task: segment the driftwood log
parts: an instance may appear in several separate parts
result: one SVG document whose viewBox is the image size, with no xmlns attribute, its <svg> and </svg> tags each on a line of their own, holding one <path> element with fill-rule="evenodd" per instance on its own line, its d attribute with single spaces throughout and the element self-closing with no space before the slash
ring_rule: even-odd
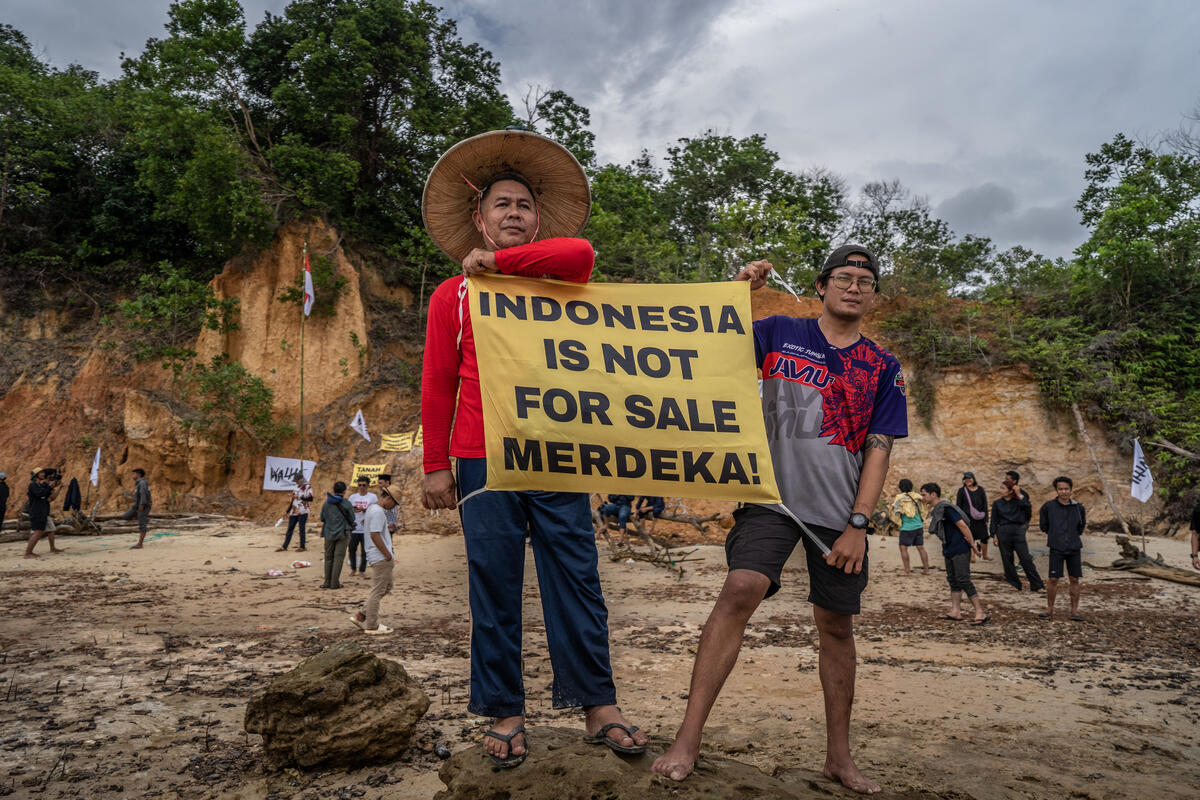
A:
<svg viewBox="0 0 1200 800">
<path fill-rule="evenodd" d="M 1166 565 L 1160 553 L 1154 560 L 1137 548 L 1126 535 L 1116 535 L 1115 540 L 1122 548 L 1122 557 L 1113 562 L 1111 569 L 1127 570 L 1147 576 L 1200 587 L 1200 572 Z"/>
</svg>

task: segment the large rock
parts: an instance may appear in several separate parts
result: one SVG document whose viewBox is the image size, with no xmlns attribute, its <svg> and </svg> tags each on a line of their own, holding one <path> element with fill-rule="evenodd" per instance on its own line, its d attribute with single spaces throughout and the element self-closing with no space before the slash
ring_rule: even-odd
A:
<svg viewBox="0 0 1200 800">
<path fill-rule="evenodd" d="M 439 776 L 447 788 L 435 796 L 435 800 L 613 800 L 690 800 L 724 800 L 728 798 L 751 798 L 766 800 L 795 800 L 854 795 L 815 772 L 792 769 L 784 780 L 769 776 L 751 765 L 717 755 L 703 755 L 694 772 L 684 782 L 676 782 L 650 772 L 651 763 L 666 750 L 663 742 L 652 741 L 646 753 L 640 756 L 622 756 L 601 745 L 583 744 L 580 731 L 538 726 L 529 730 L 529 755 L 522 765 L 507 770 L 495 767 L 480 745 L 457 753 L 441 768 Z M 930 800 L 944 796 L 928 790 L 907 788 L 899 792 L 886 791 L 873 797 L 884 799 Z M 967 795 L 955 792 L 945 796 L 969 800 Z"/>
<path fill-rule="evenodd" d="M 407 747 L 416 724 L 431 702 L 398 662 L 378 658 L 355 643 L 345 642 L 330 646 L 273 681 L 266 691 L 248 704 L 244 726 L 246 731 L 263 735 L 266 760 L 270 767 L 346 767 L 394 759 Z"/>
</svg>

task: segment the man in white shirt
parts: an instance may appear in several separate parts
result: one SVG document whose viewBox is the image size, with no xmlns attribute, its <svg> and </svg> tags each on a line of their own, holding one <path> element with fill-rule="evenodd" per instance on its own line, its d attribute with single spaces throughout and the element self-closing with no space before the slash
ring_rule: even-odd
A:
<svg viewBox="0 0 1200 800">
<path fill-rule="evenodd" d="M 363 524 L 365 532 L 364 539 L 366 564 L 370 567 L 372 574 L 372 587 L 363 609 L 351 615 L 352 622 L 369 635 L 380 635 L 390 633 L 392 629 L 380 623 L 378 614 L 380 602 L 393 589 L 393 547 L 386 512 L 398 504 L 390 486 L 380 486 L 381 497 L 365 510 Z"/>
<path fill-rule="evenodd" d="M 350 539 L 348 557 L 352 577 L 356 571 L 365 577 L 367 565 L 365 551 L 365 533 L 364 520 L 367 509 L 378 500 L 377 496 L 369 490 L 370 480 L 364 476 L 357 479 L 358 492 L 347 497 L 353 507 L 355 516 L 355 527 Z"/>
</svg>

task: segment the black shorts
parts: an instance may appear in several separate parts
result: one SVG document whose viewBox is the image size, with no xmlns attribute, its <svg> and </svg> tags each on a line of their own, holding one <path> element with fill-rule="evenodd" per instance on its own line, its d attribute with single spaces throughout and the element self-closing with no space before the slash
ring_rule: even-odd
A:
<svg viewBox="0 0 1200 800">
<path fill-rule="evenodd" d="M 798 542 L 804 543 L 810 582 L 809 603 L 839 614 L 860 614 L 860 596 L 868 582 L 868 567 L 865 555 L 861 573 L 848 573 L 827 564 L 823 554 L 791 519 L 760 506 L 748 505 L 734 511 L 735 524 L 727 537 L 725 546 L 729 569 L 746 569 L 765 575 L 772 582 L 765 596 L 769 597 L 779 591 L 782 569 Z M 808 528 L 830 548 L 842 531 L 809 524 Z"/>
<path fill-rule="evenodd" d="M 899 534 L 899 545 L 905 547 L 910 546 L 923 547 L 923 529 L 914 529 L 909 531 L 901 530 Z"/>
<path fill-rule="evenodd" d="M 1061 551 L 1051 549 L 1049 556 L 1049 578 L 1062 578 L 1064 563 L 1068 576 L 1078 579 L 1082 577 L 1081 550 Z"/>
</svg>

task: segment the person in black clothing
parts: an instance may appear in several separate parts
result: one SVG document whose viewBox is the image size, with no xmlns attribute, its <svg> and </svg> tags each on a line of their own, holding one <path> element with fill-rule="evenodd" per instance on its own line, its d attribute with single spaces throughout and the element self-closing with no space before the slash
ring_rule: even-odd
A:
<svg viewBox="0 0 1200 800">
<path fill-rule="evenodd" d="M 985 560 L 993 560 L 988 554 L 988 524 L 987 497 L 984 489 L 977 484 L 973 472 L 963 472 L 963 485 L 958 489 L 955 504 L 962 512 L 963 516 L 969 527 L 975 541 L 980 543 L 981 558 Z"/>
<path fill-rule="evenodd" d="M 1190 529 L 1191 533 L 1191 561 L 1193 568 L 1200 570 L 1200 503 L 1193 510 Z"/>
<path fill-rule="evenodd" d="M 639 496 L 635 501 L 633 506 L 637 519 L 642 520 L 650 519 L 650 524 L 646 529 L 646 533 L 653 533 L 657 520 L 665 510 L 665 499 L 660 496 Z"/>
<path fill-rule="evenodd" d="M 1026 536 L 1032 513 L 1032 506 L 1028 495 L 1019 485 L 1020 475 L 1014 471 L 1007 471 L 1003 482 L 1004 492 L 993 504 L 991 511 L 990 531 L 997 541 L 1003 566 L 1005 580 L 1019 591 L 1023 588 L 1013 560 L 1014 552 L 1028 578 L 1030 591 L 1039 591 L 1046 588 L 1029 552 Z"/>
<path fill-rule="evenodd" d="M 1080 580 L 1082 576 L 1081 553 L 1083 532 L 1086 526 L 1085 508 L 1071 497 L 1073 483 L 1070 477 L 1060 476 L 1053 481 L 1057 497 L 1045 503 L 1039 511 L 1039 527 L 1047 536 L 1047 544 L 1050 551 L 1050 565 L 1047 591 L 1048 611 L 1037 616 L 1049 620 L 1053 614 L 1058 581 L 1063 575 L 1064 565 L 1069 576 L 1070 620 L 1082 621 L 1078 608 L 1081 591 Z"/>
<path fill-rule="evenodd" d="M 941 489 L 938 484 L 932 482 L 922 485 L 920 490 L 922 501 L 930 510 L 928 516 L 930 533 L 942 540 L 942 547 L 948 584 L 950 588 L 950 610 L 941 619 L 960 621 L 964 619 L 961 608 L 961 598 L 964 592 L 975 610 L 971 625 L 985 625 L 990 619 L 990 615 L 984 609 L 977 590 L 970 578 L 970 555 L 979 549 L 962 514 L 957 508 L 941 498 Z"/>
<path fill-rule="evenodd" d="M 6 513 L 7 506 L 10 493 L 10 488 L 6 482 L 7 474 L 0 471 L 0 530 L 2 530 Z"/>
<path fill-rule="evenodd" d="M 54 531 L 46 531 L 51 509 L 51 501 L 56 497 L 61 486 L 61 480 L 50 481 L 45 470 L 40 470 L 35 473 L 27 491 L 31 530 L 24 558 L 39 558 L 33 551 L 41 536 L 46 535 L 51 551 L 54 555 L 64 551 L 55 547 Z"/>
</svg>

